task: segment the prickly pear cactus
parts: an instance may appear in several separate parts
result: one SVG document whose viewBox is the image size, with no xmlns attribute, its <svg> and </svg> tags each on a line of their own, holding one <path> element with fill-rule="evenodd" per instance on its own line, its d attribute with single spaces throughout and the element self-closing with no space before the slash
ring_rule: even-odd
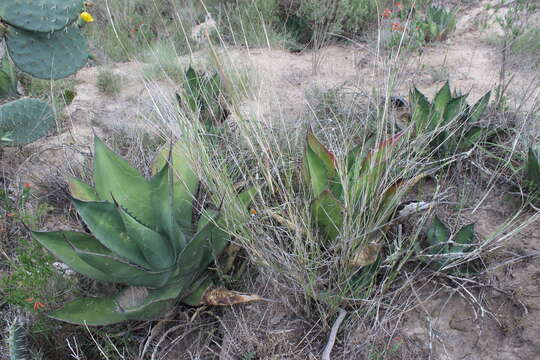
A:
<svg viewBox="0 0 540 360">
<path fill-rule="evenodd" d="M 45 136 L 54 123 L 54 114 L 51 107 L 47 103 L 37 99 L 27 98 L 16 100 L 0 106 L 0 129 L 10 132 L 10 137 L 11 141 L 4 145 L 13 146 L 21 146 L 34 141 L 43 136 Z"/>
<path fill-rule="evenodd" d="M 10 360 L 21 360 L 28 359 L 27 347 L 25 330 L 21 320 L 17 318 L 9 325 L 9 336 L 7 340 Z"/>
<path fill-rule="evenodd" d="M 56 80 L 72 75 L 85 65 L 89 57 L 88 44 L 80 29 L 87 21 L 93 21 L 91 15 L 86 12 L 84 0 L 0 0 L 0 45 L 5 40 L 8 55 L 14 65 L 20 70 L 37 78 Z M 46 134 L 54 122 L 53 112 L 48 104 L 36 99 L 22 99 L 0 106 L 0 134 L 9 134 L 9 145 L 18 146 L 31 142 Z M 3 67 L 0 71 L 0 97 L 17 96 L 17 83 L 15 72 L 9 73 Z"/>
<path fill-rule="evenodd" d="M 82 10 L 84 6 L 84 0 L 2 0 L 0 3 L 0 17 L 6 23 L 12 26 L 31 31 L 48 33 L 56 31 L 64 28 L 75 21 Z"/>
<path fill-rule="evenodd" d="M 78 26 L 72 25 L 60 31 L 49 33 L 32 32 L 14 28 L 9 28 L 6 35 L 7 48 L 11 58 L 20 70 L 38 78 L 47 79 L 57 79 L 64 78 L 74 73 L 85 65 L 88 59 L 89 54 L 87 42 Z"/>
<path fill-rule="evenodd" d="M 85 9 L 84 0 L 0 0 L 0 37 L 5 37 L 8 52 L 14 64 L 22 71 L 39 78 L 48 79 L 57 79 L 66 77 L 73 74 L 85 65 L 89 56 L 88 45 L 80 29 L 86 22 L 82 20 L 76 21 Z"/>
</svg>

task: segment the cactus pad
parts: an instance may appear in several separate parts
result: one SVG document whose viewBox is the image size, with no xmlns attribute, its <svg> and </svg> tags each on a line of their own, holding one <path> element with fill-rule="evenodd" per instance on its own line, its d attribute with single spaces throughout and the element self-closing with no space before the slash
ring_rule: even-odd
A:
<svg viewBox="0 0 540 360">
<path fill-rule="evenodd" d="M 10 25 L 30 31 L 43 32 L 51 32 L 62 29 L 76 20 L 78 16 L 83 10 L 83 0 L 2 0 L 0 3 L 0 18 Z"/>
<path fill-rule="evenodd" d="M 12 60 L 20 70 L 38 78 L 55 80 L 66 77 L 73 74 L 85 65 L 89 57 L 88 46 L 87 42 L 79 28 L 75 25 L 53 33 L 44 33 L 30 32 L 13 28 L 9 29 L 7 35 L 7 47 Z"/>
<path fill-rule="evenodd" d="M 34 141 L 43 136 L 45 136 L 54 123 L 54 115 L 52 109 L 47 103 L 37 99 L 25 98 L 10 102 L 0 107 L 0 129 L 11 132 L 11 136 L 12 142 L 8 143 L 9 146 L 19 146 L 27 144 Z"/>
</svg>

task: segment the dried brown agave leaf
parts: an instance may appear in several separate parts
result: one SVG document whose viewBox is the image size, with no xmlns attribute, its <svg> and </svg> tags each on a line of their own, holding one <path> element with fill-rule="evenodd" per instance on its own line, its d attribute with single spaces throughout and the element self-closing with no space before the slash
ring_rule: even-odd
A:
<svg viewBox="0 0 540 360">
<path fill-rule="evenodd" d="M 364 246 L 355 253 L 350 263 L 353 266 L 358 267 L 362 267 L 367 266 L 372 264 L 376 261 L 380 251 L 381 246 L 377 244 L 371 243 Z"/>
<path fill-rule="evenodd" d="M 263 300 L 260 296 L 256 295 L 250 295 L 244 294 L 226 289 L 222 287 L 209 287 L 206 291 L 201 300 L 201 303 L 205 305 L 216 306 L 230 306 L 238 304 L 259 301 Z"/>
</svg>

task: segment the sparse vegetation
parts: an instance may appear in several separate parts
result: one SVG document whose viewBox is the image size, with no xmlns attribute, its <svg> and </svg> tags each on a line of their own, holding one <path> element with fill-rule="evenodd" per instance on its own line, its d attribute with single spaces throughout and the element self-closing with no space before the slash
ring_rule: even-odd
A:
<svg viewBox="0 0 540 360">
<path fill-rule="evenodd" d="M 93 4 L 70 0 L 69 31 L 77 32 L 91 18 L 97 25 L 84 27 L 92 55 L 84 76 L 37 80 L 18 70 L 35 72 L 10 48 L 0 67 L 1 108 L 21 117 L 4 102 L 24 94 L 52 103 L 55 119 L 64 119 L 53 135 L 26 122 L 20 127 L 0 128 L 0 308 L 6 320 L 0 346 L 0 360 L 23 349 L 36 358 L 115 359 L 363 359 L 410 359 L 476 356 L 480 359 L 498 356 L 502 345 L 509 360 L 532 357 L 537 348 L 536 235 L 539 220 L 540 164 L 537 153 L 539 109 L 536 66 L 519 69 L 512 57 L 535 57 L 537 29 L 530 17 L 539 13 L 529 1 L 494 2 L 487 9 L 473 2 L 450 4 L 432 1 L 352 0 L 186 0 L 114 0 Z M 14 37 L 16 1 L 0 5 L 0 36 Z M 56 41 L 66 34 L 38 19 L 29 31 L 44 41 Z M 480 41 L 480 24 L 499 30 L 496 44 Z M 38 54 L 53 78 L 64 76 L 47 55 Z M 53 8 L 57 0 L 42 0 Z M 209 308 L 200 304 L 234 306 Z M 28 118 L 39 111 L 25 111 Z M 259 300 L 247 306 L 238 303 Z"/>
<path fill-rule="evenodd" d="M 106 95 L 112 96 L 116 95 L 121 91 L 122 87 L 122 76 L 110 69 L 104 69 L 99 71 L 97 75 L 97 86 L 100 91 L 101 92 Z"/>
</svg>

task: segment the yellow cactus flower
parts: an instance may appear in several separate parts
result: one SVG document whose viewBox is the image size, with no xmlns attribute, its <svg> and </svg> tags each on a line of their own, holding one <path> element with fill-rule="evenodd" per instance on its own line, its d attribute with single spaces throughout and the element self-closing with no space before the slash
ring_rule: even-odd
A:
<svg viewBox="0 0 540 360">
<path fill-rule="evenodd" d="M 85 11 L 80 14 L 81 21 L 82 20 L 87 23 L 94 22 L 92 15 L 88 12 Z"/>
</svg>

